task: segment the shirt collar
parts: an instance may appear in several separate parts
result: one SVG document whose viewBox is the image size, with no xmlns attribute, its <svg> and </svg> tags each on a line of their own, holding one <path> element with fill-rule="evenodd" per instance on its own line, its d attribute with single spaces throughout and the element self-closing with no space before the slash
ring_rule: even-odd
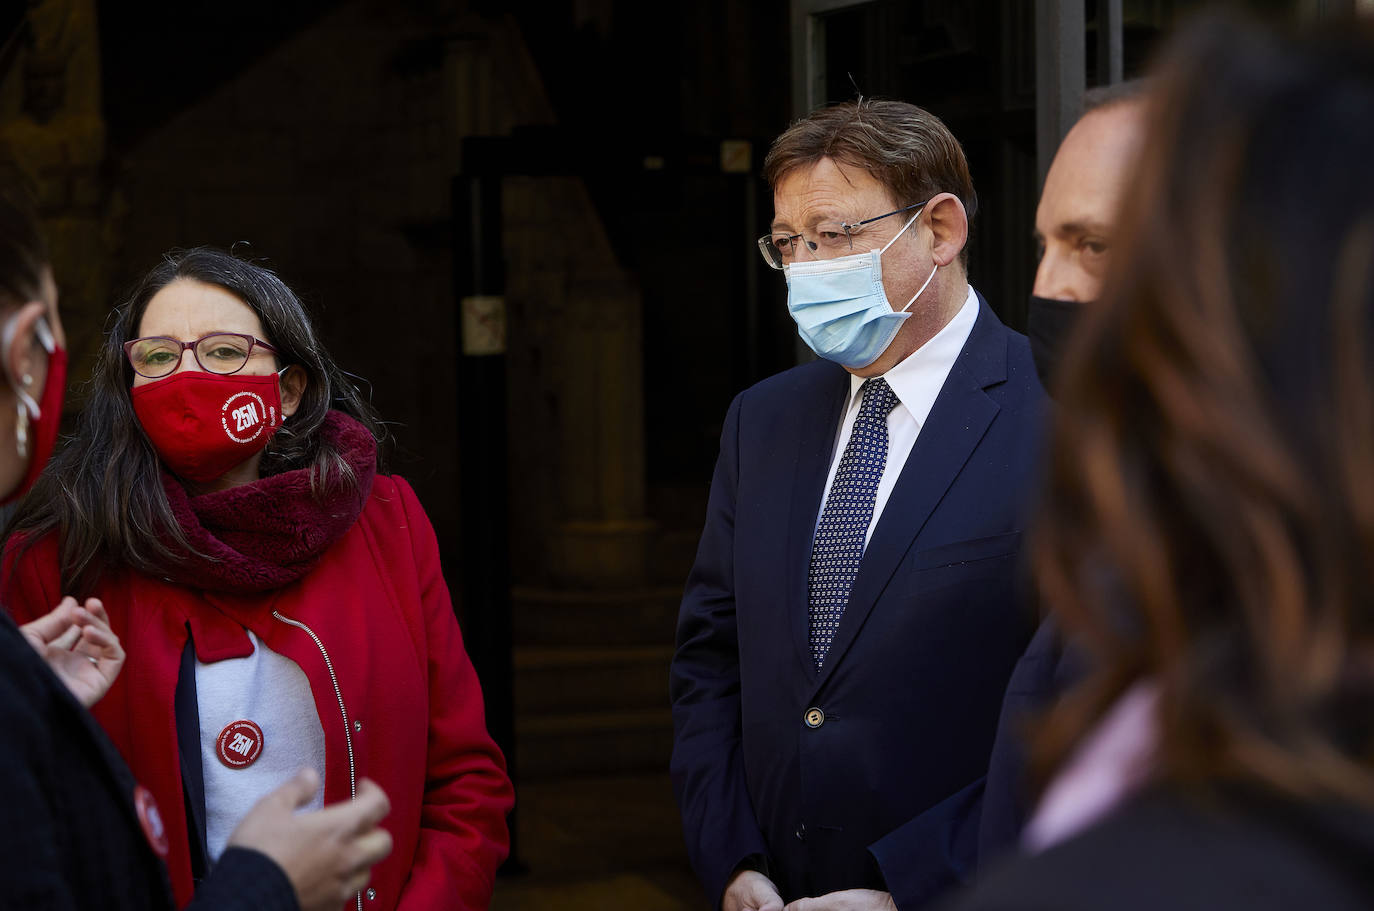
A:
<svg viewBox="0 0 1374 911">
<path fill-rule="evenodd" d="M 1148 781 L 1153 771 L 1159 737 L 1157 716 L 1159 697 L 1157 681 L 1147 678 L 1136 682 L 1117 701 L 1083 739 L 1051 781 L 1022 835 L 1022 846 L 1034 854 L 1067 839 L 1097 822 L 1138 792 Z"/>
<path fill-rule="evenodd" d="M 965 302 L 953 318 L 920 348 L 881 375 L 919 427 L 923 426 L 948 375 L 968 339 L 977 318 L 979 308 L 977 295 L 970 284 Z M 860 403 L 862 382 L 868 378 L 851 375 L 851 390 L 847 408 L 855 408 Z"/>
</svg>

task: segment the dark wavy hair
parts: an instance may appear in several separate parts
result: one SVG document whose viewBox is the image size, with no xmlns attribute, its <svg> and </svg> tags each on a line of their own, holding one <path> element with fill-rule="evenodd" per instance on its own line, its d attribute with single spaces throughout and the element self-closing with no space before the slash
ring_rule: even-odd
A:
<svg viewBox="0 0 1374 911">
<path fill-rule="evenodd" d="M 147 573 L 174 558 L 168 540 L 183 552 L 194 552 L 173 516 L 162 484 L 160 460 L 133 411 L 130 393 L 134 374 L 122 346 L 135 336 L 148 303 L 161 289 L 178 280 L 195 280 L 227 290 L 248 305 L 259 316 L 267 341 L 277 349 L 278 368 L 293 364 L 306 372 L 307 382 L 300 405 L 275 433 L 261 460 L 263 476 L 296 469 L 310 469 L 312 487 L 322 497 L 339 486 L 356 488 L 359 482 L 345 458 L 318 432 L 330 409 L 342 410 L 363 424 L 378 442 L 379 470 L 384 432 L 376 413 L 326 352 L 300 299 L 273 271 L 211 247 L 169 252 L 136 286 L 114 313 L 98 357 L 74 435 L 53 458 L 32 491 L 22 501 L 5 531 L 6 543 L 13 534 L 30 543 L 50 532 L 59 533 L 63 589 L 82 594 L 89 592 L 106 563 L 123 564 Z"/>
<path fill-rule="evenodd" d="M 1097 671 L 1045 718 L 1038 743 L 1041 775 L 1064 759 L 1131 682 L 1148 677 L 1159 686 L 1157 774 L 1176 785 L 1246 780 L 1302 797 L 1325 796 L 1374 803 L 1374 169 L 1374 33 L 1369 22 L 1343 24 L 1339 31 L 1281 36 L 1229 18 L 1207 18 L 1186 30 L 1172 43 L 1151 86 L 1148 140 L 1122 219 L 1122 255 L 1065 357 L 1047 493 L 1031 548 L 1040 592 L 1071 638 L 1091 650 Z"/>
</svg>

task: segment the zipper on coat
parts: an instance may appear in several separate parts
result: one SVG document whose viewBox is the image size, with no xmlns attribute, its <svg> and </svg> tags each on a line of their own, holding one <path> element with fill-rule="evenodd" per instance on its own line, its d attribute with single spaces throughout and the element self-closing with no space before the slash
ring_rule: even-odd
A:
<svg viewBox="0 0 1374 911">
<path fill-rule="evenodd" d="M 299 621 L 289 618 L 274 609 L 272 616 L 280 621 L 305 632 L 314 641 L 322 656 L 334 690 L 343 722 L 349 764 L 350 798 L 356 800 L 356 770 L 355 757 L 347 711 L 337 677 L 329 655 L 322 641 L 310 627 Z M 357 910 L 362 911 L 362 891 L 355 894 Z"/>
</svg>

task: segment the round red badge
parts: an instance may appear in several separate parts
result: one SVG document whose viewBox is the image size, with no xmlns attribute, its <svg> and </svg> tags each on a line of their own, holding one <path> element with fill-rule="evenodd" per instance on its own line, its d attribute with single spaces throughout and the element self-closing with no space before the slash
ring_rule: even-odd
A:
<svg viewBox="0 0 1374 911">
<path fill-rule="evenodd" d="M 169 845 L 165 828 L 155 800 L 151 792 L 143 785 L 136 785 L 133 795 L 136 812 L 145 836 L 153 850 L 161 857 L 165 859 L 169 852 Z"/>
<path fill-rule="evenodd" d="M 222 763 L 231 768 L 243 768 L 249 766 L 260 756 L 263 749 L 263 732 L 257 724 L 249 720 L 240 720 L 227 725 L 219 734 L 217 740 L 217 753 Z"/>
</svg>

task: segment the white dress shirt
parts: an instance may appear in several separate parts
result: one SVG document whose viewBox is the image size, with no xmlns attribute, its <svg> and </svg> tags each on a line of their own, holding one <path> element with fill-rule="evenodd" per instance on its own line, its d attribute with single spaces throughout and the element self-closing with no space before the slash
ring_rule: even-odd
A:
<svg viewBox="0 0 1374 911">
<path fill-rule="evenodd" d="M 865 538 L 866 546 L 921 430 L 948 375 L 970 335 L 978 314 L 978 298 L 970 285 L 964 305 L 943 328 L 917 350 L 882 375 L 900 402 L 888 415 L 888 450 L 884 470 L 877 489 L 873 513 Z M 817 527 L 842 456 L 851 435 L 862 401 L 861 387 L 866 378 L 851 375 L 848 401 L 843 413 L 817 520 Z"/>
</svg>

